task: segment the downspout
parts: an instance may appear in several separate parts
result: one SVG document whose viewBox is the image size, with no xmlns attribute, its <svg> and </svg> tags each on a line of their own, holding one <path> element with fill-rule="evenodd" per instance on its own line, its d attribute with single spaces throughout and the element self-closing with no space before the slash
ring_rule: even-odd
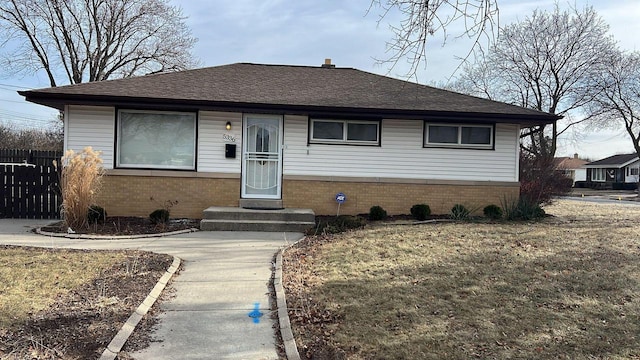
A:
<svg viewBox="0 0 640 360">
<path fill-rule="evenodd" d="M 65 105 L 63 111 L 62 109 L 63 115 L 63 156 L 64 154 L 68 148 L 68 144 L 69 124 L 69 105 Z"/>
<path fill-rule="evenodd" d="M 516 143 L 515 162 L 515 171 L 514 178 L 515 182 L 520 182 L 519 175 L 519 170 L 520 162 L 519 164 L 521 147 L 520 144 L 520 136 L 522 127 L 519 124 L 515 135 L 516 139 Z"/>
</svg>

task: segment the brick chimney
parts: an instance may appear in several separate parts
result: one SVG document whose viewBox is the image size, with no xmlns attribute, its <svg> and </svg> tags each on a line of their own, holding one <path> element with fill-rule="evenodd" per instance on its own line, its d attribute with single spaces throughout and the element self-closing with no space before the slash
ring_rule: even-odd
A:
<svg viewBox="0 0 640 360">
<path fill-rule="evenodd" d="M 579 159 L 579 154 L 578 153 L 574 153 L 574 159 Z"/>
<path fill-rule="evenodd" d="M 327 68 L 332 69 L 330 68 L 335 68 L 335 66 L 336 65 L 332 64 L 332 60 L 329 58 L 325 58 L 324 62 L 325 63 L 320 66 L 323 68 Z"/>
</svg>

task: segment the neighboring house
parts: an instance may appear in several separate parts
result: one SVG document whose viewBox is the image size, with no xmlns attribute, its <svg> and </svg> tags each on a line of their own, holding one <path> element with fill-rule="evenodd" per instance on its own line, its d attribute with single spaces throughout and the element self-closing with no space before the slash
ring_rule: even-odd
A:
<svg viewBox="0 0 640 360">
<path fill-rule="evenodd" d="M 586 164 L 585 167 L 587 170 L 587 184 L 593 188 L 636 189 L 639 180 L 640 162 L 637 154 L 634 153 L 630 154 L 624 154 L 616 155 Z"/>
<path fill-rule="evenodd" d="M 563 172 L 564 175 L 572 179 L 574 184 L 578 181 L 586 181 L 586 169 L 583 167 L 589 162 L 579 158 L 577 153 L 572 157 L 559 157 L 554 159 L 556 165 L 556 169 Z"/>
<path fill-rule="evenodd" d="M 346 198 L 339 213 L 350 214 L 367 213 L 372 205 L 381 205 L 391 214 L 407 214 L 413 204 L 427 203 L 434 213 L 448 213 L 454 204 L 459 203 L 476 208 L 519 196 L 518 164 L 520 127 L 554 123 L 559 116 L 416 84 L 349 68 L 337 68 L 327 61 L 320 67 L 241 63 L 177 72 L 19 92 L 29 101 L 64 110 L 65 148 L 79 150 L 89 145 L 102 152 L 106 175 L 99 200 L 110 215 L 146 215 L 165 200 L 179 201 L 172 209 L 172 216 L 201 217 L 203 209 L 213 205 L 270 208 L 311 208 L 318 214 L 336 214 L 336 193 L 344 193 Z"/>
</svg>

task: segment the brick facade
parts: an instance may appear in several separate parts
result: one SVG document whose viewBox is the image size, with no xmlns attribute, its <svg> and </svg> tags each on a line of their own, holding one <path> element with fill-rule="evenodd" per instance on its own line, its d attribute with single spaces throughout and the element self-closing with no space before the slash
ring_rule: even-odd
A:
<svg viewBox="0 0 640 360">
<path fill-rule="evenodd" d="M 295 180 L 285 179 L 283 183 L 283 205 L 289 208 L 312 208 L 318 216 L 336 214 L 337 208 L 335 193 L 342 192 L 346 194 L 347 200 L 341 207 L 340 214 L 356 214 L 367 213 L 372 205 L 380 205 L 390 214 L 408 214 L 412 205 L 420 203 L 429 204 L 433 214 L 447 214 L 454 204 L 458 203 L 479 211 L 488 204 L 500 205 L 503 199 L 516 198 L 519 192 L 518 183 L 465 182 L 442 181 L 433 183 L 392 182 L 388 180 L 384 182 L 350 181 Z M 160 208 L 165 201 L 178 201 L 171 209 L 172 217 L 202 218 L 202 210 L 210 206 L 238 206 L 240 195 L 240 178 L 230 178 L 196 177 L 191 172 L 182 176 L 178 175 L 168 176 L 108 175 L 103 178 L 103 187 L 97 202 L 106 209 L 108 214 L 114 216 L 146 216 L 154 210 Z"/>
<path fill-rule="evenodd" d="M 187 177 L 141 176 L 129 176 L 108 175 L 103 177 L 103 185 L 96 202 L 105 208 L 109 216 L 147 216 L 154 210 L 162 207 L 164 201 L 179 201 L 170 209 L 172 218 L 201 218 L 203 210 L 213 205 L 237 207 L 240 196 L 240 179 L 230 179 Z"/>
<path fill-rule="evenodd" d="M 501 183 L 497 185 L 486 183 L 466 184 L 462 183 L 440 184 L 421 184 L 403 183 L 310 181 L 285 180 L 283 188 L 283 201 L 285 207 L 300 208 L 312 208 L 317 215 L 327 215 L 336 214 L 337 206 L 334 195 L 340 192 L 346 194 L 347 200 L 340 208 L 340 214 L 357 214 L 368 213 L 371 206 L 378 205 L 383 207 L 390 215 L 409 214 L 411 206 L 421 203 L 429 204 L 433 214 L 448 214 L 453 206 L 458 203 L 481 214 L 485 205 L 494 204 L 500 206 L 504 199 L 518 198 L 519 192 L 519 183 Z"/>
</svg>

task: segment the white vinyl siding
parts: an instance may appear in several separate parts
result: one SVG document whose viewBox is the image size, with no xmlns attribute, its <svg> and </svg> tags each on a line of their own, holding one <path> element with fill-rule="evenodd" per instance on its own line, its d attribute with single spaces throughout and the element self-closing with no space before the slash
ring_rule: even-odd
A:
<svg viewBox="0 0 640 360">
<path fill-rule="evenodd" d="M 381 124 L 381 147 L 358 147 L 343 145 L 307 144 L 308 117 L 286 115 L 284 127 L 284 175 L 372 178 L 396 178 L 419 179 L 483 181 L 502 181 L 511 182 L 518 181 L 517 165 L 518 138 L 519 126 L 510 124 L 496 124 L 495 141 L 495 150 L 431 148 L 423 148 L 423 122 L 419 120 L 398 120 L 384 119 Z"/>
<path fill-rule="evenodd" d="M 242 135 L 242 113 L 200 111 L 198 122 L 199 126 L 198 137 L 198 171 L 203 172 L 231 173 L 240 174 L 241 170 L 241 163 L 242 149 L 241 145 Z M 236 159 L 225 158 L 225 144 L 236 144 Z M 231 130 L 226 130 L 225 126 L 227 122 L 231 122 Z"/>
<path fill-rule="evenodd" d="M 315 144 L 308 144 L 308 120 L 306 116 L 284 115 L 283 175 L 368 178 L 396 178 L 438 180 L 499 181 L 518 182 L 517 167 L 518 135 L 519 126 L 510 124 L 496 124 L 495 139 L 495 150 L 431 148 L 423 148 L 423 122 L 419 120 L 398 120 L 384 119 L 380 124 L 381 143 L 380 147 Z M 242 113 L 200 111 L 198 118 L 197 171 L 202 172 L 241 174 L 241 163 Z M 101 152 L 105 169 L 113 169 L 115 132 L 115 109 L 111 107 L 87 106 L 67 106 L 65 118 L 65 147 L 79 151 L 88 145 Z M 225 143 L 237 144 L 236 159 L 225 159 Z M 227 131 L 224 124 L 231 121 L 232 129 Z"/>
<path fill-rule="evenodd" d="M 628 183 L 638 183 L 640 178 L 640 161 L 637 161 L 627 166 L 625 172 L 625 182 Z"/>
<path fill-rule="evenodd" d="M 240 174 L 242 119 L 242 113 L 216 112 L 208 112 L 204 111 L 199 113 L 198 124 L 197 170 L 203 172 L 211 172 Z M 67 106 L 65 114 L 65 148 L 80 151 L 86 146 L 90 146 L 102 152 L 103 165 L 105 169 L 114 169 L 115 122 L 116 112 L 114 107 L 86 106 Z M 225 143 L 236 144 L 237 153 L 235 159 L 225 159 Z M 233 128 L 227 132 L 225 127 L 227 121 L 231 122 Z M 235 142 L 225 138 L 235 138 Z"/>
<path fill-rule="evenodd" d="M 85 147 L 90 146 L 95 150 L 102 152 L 103 166 L 106 169 L 113 169 L 114 157 L 115 121 L 115 110 L 113 107 L 95 106 L 82 106 L 68 105 L 65 110 L 65 150 L 71 149 L 77 152 L 82 151 Z"/>
</svg>

